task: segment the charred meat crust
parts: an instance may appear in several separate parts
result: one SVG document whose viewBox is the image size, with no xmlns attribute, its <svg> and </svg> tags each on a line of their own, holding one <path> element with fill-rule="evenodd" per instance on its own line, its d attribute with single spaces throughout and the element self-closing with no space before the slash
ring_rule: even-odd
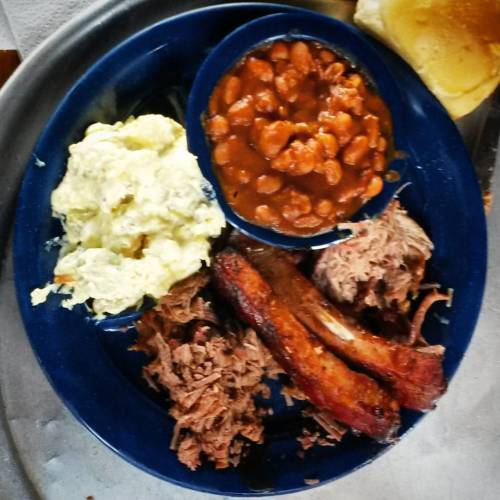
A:
<svg viewBox="0 0 500 500">
<path fill-rule="evenodd" d="M 411 409 L 424 411 L 433 408 L 435 402 L 446 389 L 442 366 L 442 355 L 429 352 L 423 352 L 416 348 L 401 344 L 372 334 L 344 315 L 328 301 L 314 285 L 287 259 L 283 258 L 284 252 L 253 241 L 243 237 L 233 238 L 231 243 L 244 253 L 269 284 L 274 292 L 294 313 L 300 321 L 304 324 L 338 355 L 385 381 L 391 392 L 401 405 Z"/>
<path fill-rule="evenodd" d="M 238 251 L 227 249 L 216 255 L 213 266 L 214 282 L 220 293 L 227 298 L 241 317 L 245 321 L 257 330 L 275 357 L 289 375 L 293 381 L 319 409 L 326 411 L 334 418 L 382 442 L 393 441 L 400 423 L 399 406 L 373 379 L 365 375 L 355 372 L 322 345 L 296 318 L 285 304 L 275 296 L 270 287 L 255 268 Z"/>
</svg>

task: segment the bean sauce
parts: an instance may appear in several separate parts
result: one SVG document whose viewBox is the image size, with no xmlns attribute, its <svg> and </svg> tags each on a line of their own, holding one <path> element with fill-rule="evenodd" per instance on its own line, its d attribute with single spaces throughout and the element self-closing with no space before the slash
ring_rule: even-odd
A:
<svg viewBox="0 0 500 500">
<path fill-rule="evenodd" d="M 365 203 L 381 192 L 391 138 L 391 122 L 389 112 L 381 98 L 372 89 L 364 76 L 345 59 L 317 42 L 283 40 L 257 49 L 248 54 L 219 81 L 210 99 L 204 128 L 210 139 L 214 168 L 227 201 L 236 212 L 245 219 L 280 232 L 293 235 L 309 235 L 322 232 L 349 218 Z"/>
</svg>

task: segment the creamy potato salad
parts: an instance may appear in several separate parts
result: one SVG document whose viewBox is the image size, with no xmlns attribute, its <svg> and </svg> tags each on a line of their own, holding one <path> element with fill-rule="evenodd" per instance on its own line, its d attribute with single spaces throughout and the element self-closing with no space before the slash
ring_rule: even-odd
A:
<svg viewBox="0 0 500 500">
<path fill-rule="evenodd" d="M 218 236 L 225 223 L 223 214 L 216 202 L 208 199 L 203 190 L 204 181 L 195 157 L 188 152 L 185 130 L 173 120 L 160 115 L 144 115 L 111 125 L 96 123 L 88 128 L 82 141 L 71 146 L 67 171 L 60 185 L 53 191 L 51 199 L 53 214 L 61 220 L 65 233 L 59 258 L 55 268 L 53 282 L 33 291 L 31 296 L 33 305 L 43 303 L 51 291 L 70 295 L 61 304 L 68 309 L 91 299 L 94 313 L 99 317 L 109 314 L 116 314 L 128 308 L 139 306 L 146 295 L 158 299 L 165 294 L 173 284 L 199 270 L 203 262 L 209 263 L 210 238 Z"/>
</svg>

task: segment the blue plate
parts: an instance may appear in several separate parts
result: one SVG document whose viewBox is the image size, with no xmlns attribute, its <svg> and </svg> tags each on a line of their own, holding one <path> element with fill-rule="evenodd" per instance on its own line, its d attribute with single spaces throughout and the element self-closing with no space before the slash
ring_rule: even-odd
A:
<svg viewBox="0 0 500 500">
<path fill-rule="evenodd" d="M 247 4 L 241 3 L 198 10 L 166 20 L 132 37 L 107 54 L 80 79 L 61 103 L 40 138 L 27 169 L 19 197 L 15 230 L 14 254 L 18 299 L 26 330 L 38 360 L 60 397 L 79 420 L 94 434 L 122 457 L 154 475 L 185 487 L 227 495 L 276 494 L 305 489 L 304 478 L 317 478 L 322 483 L 335 479 L 367 463 L 387 448 L 368 439 L 349 436 L 336 448 L 312 448 L 302 460 L 296 454 L 298 444 L 294 437 L 300 422 L 298 408 L 286 409 L 278 395 L 274 399 L 275 415 L 266 422 L 267 444 L 257 448 L 246 464 L 236 469 L 217 471 L 208 465 L 193 473 L 180 464 L 169 448 L 173 424 L 167 413 L 163 399 L 148 391 L 141 377 L 141 367 L 146 360 L 141 353 L 126 351 L 134 340 L 134 332 L 105 332 L 80 308 L 70 311 L 60 308 L 60 297 L 51 296 L 47 303 L 33 308 L 30 303 L 30 291 L 50 280 L 58 249 L 46 246 L 46 241 L 62 233 L 58 222 L 51 218 L 50 194 L 64 174 L 68 145 L 80 139 L 86 126 L 97 120 L 112 122 L 134 113 L 153 112 L 166 113 L 182 121 L 185 100 L 196 72 L 211 49 L 228 33 L 244 23 L 264 15 L 293 10 L 281 5 Z M 411 132 L 412 162 L 415 166 L 406 173 L 411 185 L 402 192 L 401 199 L 411 213 L 427 230 L 436 246 L 429 270 L 429 279 L 455 289 L 454 306 L 449 311 L 436 305 L 436 312 L 450 320 L 448 326 L 431 317 L 426 323 L 425 333 L 431 342 L 442 342 L 447 349 L 444 367 L 447 378 L 452 376 L 464 354 L 474 329 L 482 298 L 486 265 L 486 231 L 480 191 L 473 169 L 455 125 L 411 70 L 397 57 L 366 37 L 378 51 L 394 74 L 409 104 L 405 111 L 405 124 Z M 403 411 L 403 434 L 423 415 Z"/>
<path fill-rule="evenodd" d="M 341 54 L 368 77 L 389 108 L 394 125 L 394 149 L 405 154 L 390 163 L 389 168 L 399 174 L 398 182 L 385 182 L 382 192 L 363 206 L 351 219 L 355 221 L 380 214 L 405 182 L 405 171 L 412 157 L 410 133 L 406 120 L 407 106 L 393 76 L 381 57 L 364 34 L 357 28 L 340 21 L 318 14 L 301 12 L 269 15 L 248 23 L 228 35 L 209 55 L 198 71 L 190 93 L 187 111 L 187 133 L 190 150 L 197 156 L 202 172 L 214 187 L 218 201 L 228 221 L 242 232 L 265 243 L 285 248 L 322 248 L 346 238 L 345 231 L 332 230 L 312 236 L 300 237 L 283 234 L 247 221 L 238 215 L 228 203 L 212 166 L 211 149 L 205 133 L 203 123 L 211 94 L 219 81 L 245 54 L 258 47 L 277 39 L 305 39 L 317 41 Z"/>
</svg>

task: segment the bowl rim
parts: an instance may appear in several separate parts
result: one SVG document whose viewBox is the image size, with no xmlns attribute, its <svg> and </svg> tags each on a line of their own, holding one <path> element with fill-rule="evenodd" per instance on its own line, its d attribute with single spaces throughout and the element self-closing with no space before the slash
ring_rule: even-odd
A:
<svg viewBox="0 0 500 500">
<path fill-rule="evenodd" d="M 216 198 L 228 222 L 241 232 L 260 241 L 282 248 L 298 248 L 321 249 L 349 238 L 350 234 L 335 227 L 322 233 L 303 236 L 285 234 L 249 221 L 240 216 L 227 202 L 213 168 L 209 143 L 204 130 L 203 121 L 213 89 L 223 76 L 248 53 L 277 39 L 299 39 L 317 41 L 345 57 L 368 78 L 389 109 L 393 126 L 392 133 L 395 151 L 405 151 L 406 155 L 399 155 L 391 161 L 389 168 L 398 172 L 399 178 L 394 182 L 384 181 L 384 187 L 381 193 L 363 205 L 348 221 L 355 222 L 381 214 L 403 185 L 406 170 L 411 163 L 412 147 L 404 128 L 393 125 L 405 120 L 405 109 L 409 106 L 399 88 L 391 71 L 376 50 L 371 40 L 356 27 L 318 13 L 307 11 L 299 12 L 276 13 L 260 17 L 241 26 L 230 33 L 213 49 L 199 68 L 189 95 L 186 114 L 186 127 L 189 150 L 197 156 L 202 175 L 211 183 Z"/>
</svg>

